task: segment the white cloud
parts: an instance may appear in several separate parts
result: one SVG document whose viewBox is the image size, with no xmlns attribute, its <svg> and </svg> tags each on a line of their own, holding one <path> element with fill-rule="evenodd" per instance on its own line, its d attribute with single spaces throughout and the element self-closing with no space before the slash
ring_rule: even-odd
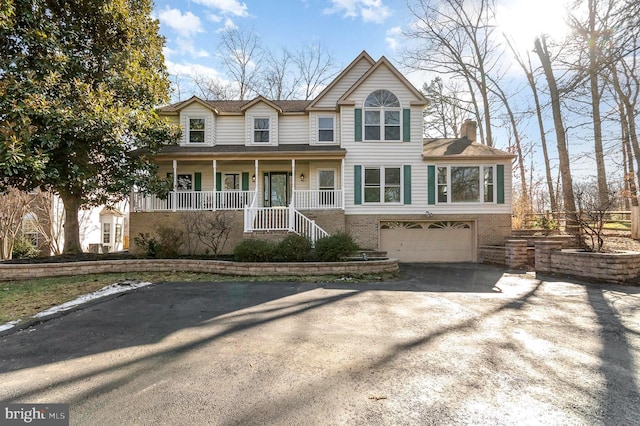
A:
<svg viewBox="0 0 640 426">
<path fill-rule="evenodd" d="M 210 21 L 218 23 L 222 21 L 223 17 L 212 13 L 208 15 L 208 18 Z"/>
<path fill-rule="evenodd" d="M 166 63 L 167 69 L 170 74 L 176 76 L 180 76 L 195 77 L 193 76 L 210 78 L 222 82 L 227 82 L 221 76 L 222 74 L 213 68 L 193 63 L 184 63 L 180 64 L 169 61 L 165 61 Z"/>
<path fill-rule="evenodd" d="M 248 16 L 248 13 L 246 4 L 238 1 L 239 0 L 194 0 L 195 2 L 206 6 L 211 8 L 220 10 L 224 14 L 231 14 L 239 17 L 243 17 Z"/>
<path fill-rule="evenodd" d="M 217 32 L 223 32 L 229 30 L 237 29 L 238 28 L 237 26 L 231 18 L 227 18 L 225 21 L 223 26 L 216 31 Z"/>
<path fill-rule="evenodd" d="M 333 7 L 327 8 L 323 11 L 325 14 L 342 13 L 344 17 L 356 18 L 361 17 L 364 22 L 382 23 L 391 15 L 391 11 L 387 6 L 383 4 L 382 0 L 331 0 L 332 6 Z"/>
<path fill-rule="evenodd" d="M 400 43 L 399 38 L 402 34 L 402 30 L 400 26 L 390 28 L 391 29 L 387 30 L 385 40 L 389 47 L 394 51 L 398 50 Z"/>
<path fill-rule="evenodd" d="M 176 9 L 167 8 L 160 12 L 158 16 L 161 22 L 162 23 L 168 26 L 178 33 L 182 37 L 188 38 L 199 32 L 203 32 L 202 26 L 200 20 L 197 16 L 190 12 L 183 14 L 180 10 Z"/>
<path fill-rule="evenodd" d="M 196 49 L 194 45 L 194 41 L 189 38 L 183 38 L 179 37 L 176 41 L 177 49 L 170 51 L 173 53 L 188 54 L 194 57 L 201 58 L 209 56 L 209 53 L 202 49 Z"/>
</svg>

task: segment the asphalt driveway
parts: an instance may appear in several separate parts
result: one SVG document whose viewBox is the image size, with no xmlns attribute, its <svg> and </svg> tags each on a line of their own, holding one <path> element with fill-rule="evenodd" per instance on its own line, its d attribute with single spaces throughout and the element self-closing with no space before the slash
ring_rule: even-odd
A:
<svg viewBox="0 0 640 426">
<path fill-rule="evenodd" d="M 168 283 L 150 286 L 0 338 L 0 402 L 70 403 L 72 424 L 86 425 L 315 424 L 590 424 L 640 424 L 640 288 L 590 285 L 555 278 L 539 279 L 527 274 L 509 274 L 500 268 L 478 265 L 402 265 L 400 279 L 370 283 Z"/>
</svg>

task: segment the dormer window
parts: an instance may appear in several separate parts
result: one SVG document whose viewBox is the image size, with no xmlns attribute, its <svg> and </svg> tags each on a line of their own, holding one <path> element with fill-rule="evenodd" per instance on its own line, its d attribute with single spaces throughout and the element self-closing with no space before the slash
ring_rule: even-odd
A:
<svg viewBox="0 0 640 426">
<path fill-rule="evenodd" d="M 189 118 L 188 122 L 189 126 L 188 133 L 188 143 L 205 143 L 205 118 Z"/>
<path fill-rule="evenodd" d="M 253 124 L 254 124 L 253 129 L 254 143 L 270 143 L 270 118 L 254 118 Z"/>
<path fill-rule="evenodd" d="M 334 116 L 320 116 L 318 119 L 318 142 L 325 142 L 323 143 L 335 142 L 335 137 Z"/>
<path fill-rule="evenodd" d="M 401 136 L 400 103 L 398 99 L 394 94 L 387 90 L 376 90 L 367 97 L 364 103 L 364 139 L 367 141 L 401 141 Z"/>
</svg>

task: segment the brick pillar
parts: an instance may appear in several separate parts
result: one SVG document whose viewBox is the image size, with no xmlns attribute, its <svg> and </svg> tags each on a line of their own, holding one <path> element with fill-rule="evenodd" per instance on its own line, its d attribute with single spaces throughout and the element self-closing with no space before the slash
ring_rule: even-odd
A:
<svg viewBox="0 0 640 426">
<path fill-rule="evenodd" d="M 505 262 L 506 266 L 516 269 L 521 269 L 526 268 L 527 262 L 527 240 L 507 240 L 505 243 Z"/>
<path fill-rule="evenodd" d="M 535 241 L 535 272 L 552 272 L 551 261 L 551 256 L 553 252 L 558 251 L 562 249 L 562 242 L 552 241 L 541 241 Z"/>
</svg>

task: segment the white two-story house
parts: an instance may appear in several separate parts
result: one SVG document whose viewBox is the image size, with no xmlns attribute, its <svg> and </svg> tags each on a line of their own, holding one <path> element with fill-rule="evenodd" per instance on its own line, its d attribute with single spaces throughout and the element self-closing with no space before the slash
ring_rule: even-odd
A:
<svg viewBox="0 0 640 426">
<path fill-rule="evenodd" d="M 501 244 L 511 231 L 511 155 L 475 142 L 475 124 L 467 121 L 463 139 L 423 140 L 423 109 L 428 101 L 384 56 L 376 62 L 364 51 L 312 101 L 280 101 L 259 97 L 246 101 L 208 101 L 196 97 L 161 108 L 160 113 L 182 126 L 182 138 L 178 145 L 168 145 L 154 157 L 162 175 L 173 180 L 173 189 L 165 198 L 133 193 L 131 202 L 130 231 L 132 238 L 141 233 L 153 233 L 158 226 L 184 227 L 194 213 L 205 211 L 210 215 L 223 214 L 232 224 L 232 232 L 224 252 L 229 252 L 244 238 L 266 237 L 293 231 L 314 240 L 339 231 L 347 231 L 363 249 L 383 250 L 403 261 L 477 261 L 477 246 L 484 244 Z"/>
</svg>

